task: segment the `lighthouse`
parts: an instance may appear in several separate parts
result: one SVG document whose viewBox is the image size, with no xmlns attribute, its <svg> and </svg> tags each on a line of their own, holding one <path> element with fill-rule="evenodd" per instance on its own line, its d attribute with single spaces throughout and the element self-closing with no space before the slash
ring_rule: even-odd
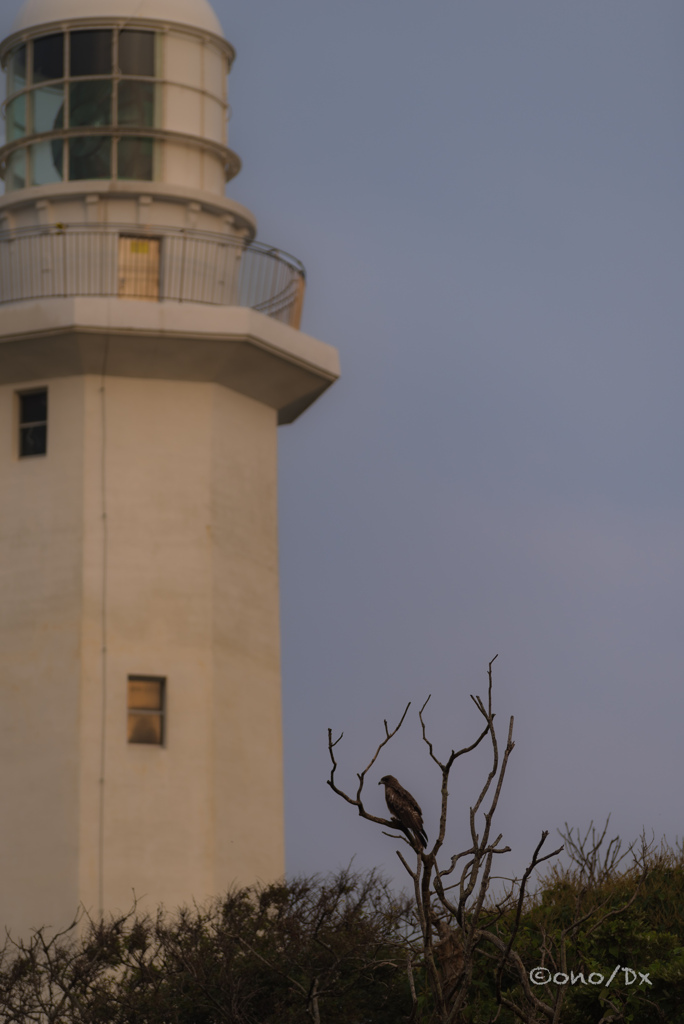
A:
<svg viewBox="0 0 684 1024">
<path fill-rule="evenodd" d="M 254 215 L 224 194 L 241 161 L 227 146 L 227 79 L 235 54 L 207 0 L 25 0 L 0 51 L 7 82 L 6 141 L 0 152 L 6 192 L 0 198 L 0 924 L 19 934 L 36 925 L 64 925 L 82 904 L 91 915 L 162 904 L 171 909 L 239 884 L 275 880 L 284 872 L 283 798 L 277 548 L 277 428 L 301 415 L 338 377 L 337 351 L 299 330 L 306 278 L 300 261 L 257 240 Z"/>
</svg>

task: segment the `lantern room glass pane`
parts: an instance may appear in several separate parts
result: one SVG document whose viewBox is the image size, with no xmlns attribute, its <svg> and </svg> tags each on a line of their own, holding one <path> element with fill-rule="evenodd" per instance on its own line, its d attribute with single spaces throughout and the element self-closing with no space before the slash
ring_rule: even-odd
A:
<svg viewBox="0 0 684 1024">
<path fill-rule="evenodd" d="M 10 154 L 7 159 L 7 165 L 5 175 L 5 183 L 7 191 L 12 191 L 26 186 L 26 149 L 22 148 Z"/>
<path fill-rule="evenodd" d="M 69 139 L 69 177 L 72 180 L 111 178 L 111 138 L 106 136 L 87 136 Z"/>
<path fill-rule="evenodd" d="M 26 45 L 24 43 L 11 52 L 8 62 L 8 96 L 26 87 Z"/>
<path fill-rule="evenodd" d="M 153 180 L 153 143 L 152 139 L 124 137 L 118 141 L 118 160 L 117 175 L 120 179 L 141 180 Z"/>
<path fill-rule="evenodd" d="M 34 144 L 30 147 L 31 153 L 30 163 L 31 171 L 31 185 L 38 185 L 50 184 L 61 181 L 63 177 L 63 142 L 59 139 L 45 140 Z"/>
<path fill-rule="evenodd" d="M 56 130 L 63 126 L 64 85 L 60 84 L 41 87 L 32 91 L 33 115 L 33 121 L 32 130 L 34 134 Z"/>
<path fill-rule="evenodd" d="M 155 76 L 155 39 L 154 32 L 124 29 L 119 32 L 118 49 L 118 62 L 120 72 L 125 75 Z"/>
<path fill-rule="evenodd" d="M 26 93 L 9 102 L 6 109 L 6 130 L 8 142 L 23 137 L 26 133 Z"/>
<path fill-rule="evenodd" d="M 118 87 L 118 125 L 153 126 L 154 122 L 155 92 L 155 86 L 153 82 L 141 81 L 120 80 Z"/>
<path fill-rule="evenodd" d="M 64 77 L 64 33 L 57 33 L 35 39 L 33 43 L 33 83 L 35 84 L 45 81 Z"/>
<path fill-rule="evenodd" d="M 112 123 L 112 82 L 96 80 L 77 83 L 71 83 L 69 89 L 70 102 L 69 107 L 69 127 L 108 125 Z"/>
<path fill-rule="evenodd" d="M 95 30 L 72 31 L 70 35 L 70 72 L 72 76 L 79 76 L 105 74 L 111 74 L 113 70 L 112 61 L 112 30 Z"/>
</svg>

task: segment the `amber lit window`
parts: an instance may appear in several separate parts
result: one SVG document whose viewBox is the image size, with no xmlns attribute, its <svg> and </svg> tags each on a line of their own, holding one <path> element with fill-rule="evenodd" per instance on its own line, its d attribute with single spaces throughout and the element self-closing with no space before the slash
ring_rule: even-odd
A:
<svg viewBox="0 0 684 1024">
<path fill-rule="evenodd" d="M 118 286 L 119 297 L 145 299 L 155 299 L 159 298 L 160 240 L 153 238 L 145 238 L 121 235 L 119 239 Z"/>
<path fill-rule="evenodd" d="M 138 676 L 128 676 L 128 688 L 127 737 L 129 743 L 138 743 L 162 745 L 164 741 L 165 679 L 160 677 Z"/>
<path fill-rule="evenodd" d="M 47 387 L 18 394 L 19 406 L 19 457 L 27 457 L 46 454 L 47 446 Z"/>
</svg>

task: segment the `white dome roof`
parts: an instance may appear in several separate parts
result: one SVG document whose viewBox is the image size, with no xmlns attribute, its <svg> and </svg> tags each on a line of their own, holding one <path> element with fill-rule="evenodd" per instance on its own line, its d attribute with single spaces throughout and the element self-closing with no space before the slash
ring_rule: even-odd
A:
<svg viewBox="0 0 684 1024">
<path fill-rule="evenodd" d="M 31 28 L 46 23 L 77 18 L 96 18 L 105 17 L 133 19 L 140 18 L 185 24 L 223 37 L 221 26 L 208 0 L 24 0 L 12 26 L 12 33 Z"/>
</svg>

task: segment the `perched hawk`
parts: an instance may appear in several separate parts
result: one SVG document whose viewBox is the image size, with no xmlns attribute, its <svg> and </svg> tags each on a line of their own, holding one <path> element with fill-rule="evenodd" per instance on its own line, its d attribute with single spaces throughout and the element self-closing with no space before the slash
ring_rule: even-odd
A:
<svg viewBox="0 0 684 1024">
<path fill-rule="evenodd" d="M 427 836 L 423 827 L 422 811 L 416 800 L 407 790 L 403 788 L 394 776 L 386 775 L 380 779 L 379 784 L 385 784 L 385 797 L 388 808 L 393 818 L 402 826 L 405 831 L 413 833 L 423 847 L 427 846 Z"/>
</svg>

